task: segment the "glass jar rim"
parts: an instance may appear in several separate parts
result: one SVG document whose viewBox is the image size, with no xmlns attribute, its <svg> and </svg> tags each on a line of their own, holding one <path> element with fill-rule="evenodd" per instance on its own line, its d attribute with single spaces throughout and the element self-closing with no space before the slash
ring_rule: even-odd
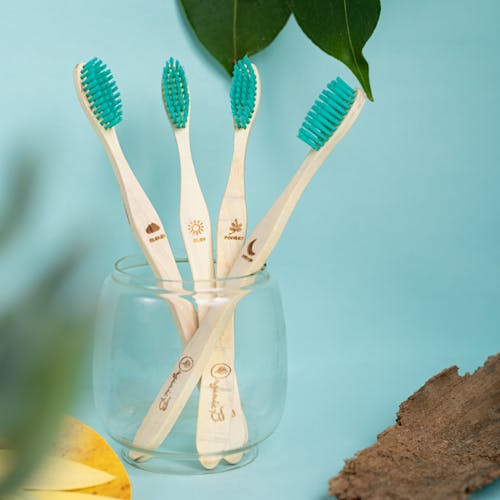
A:
<svg viewBox="0 0 500 500">
<path fill-rule="evenodd" d="M 198 280 L 188 279 L 174 280 L 158 279 L 153 276 L 144 276 L 133 271 L 138 269 L 151 268 L 143 255 L 136 254 L 134 255 L 124 256 L 115 261 L 112 274 L 114 279 L 119 282 L 137 287 L 160 292 L 165 293 L 166 289 L 182 289 L 187 291 L 196 289 L 199 292 L 203 290 L 210 290 L 214 291 L 225 287 L 231 284 L 234 286 L 240 281 L 244 283 L 246 287 L 254 287 L 259 286 L 269 281 L 270 276 L 266 269 L 267 263 L 258 271 L 246 275 L 222 278 L 217 277 L 212 280 Z M 189 264 L 188 258 L 175 256 L 176 264 Z M 249 285 L 248 281 L 249 279 L 253 280 Z"/>
</svg>

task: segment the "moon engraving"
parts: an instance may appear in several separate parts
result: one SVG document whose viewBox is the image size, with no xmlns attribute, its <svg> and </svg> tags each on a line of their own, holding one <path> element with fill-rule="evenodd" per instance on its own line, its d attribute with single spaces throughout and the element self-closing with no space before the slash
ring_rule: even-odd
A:
<svg viewBox="0 0 500 500">
<path fill-rule="evenodd" d="M 248 244 L 247 248 L 247 252 L 250 256 L 254 256 L 255 254 L 253 247 L 256 241 L 256 239 L 254 239 Z"/>
</svg>

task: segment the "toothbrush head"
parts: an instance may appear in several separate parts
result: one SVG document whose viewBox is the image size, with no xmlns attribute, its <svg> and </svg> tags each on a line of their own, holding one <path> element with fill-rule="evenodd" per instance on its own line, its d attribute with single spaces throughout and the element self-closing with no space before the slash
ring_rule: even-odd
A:
<svg viewBox="0 0 500 500">
<path fill-rule="evenodd" d="M 117 85 L 114 80 L 111 72 L 103 62 L 99 58 L 94 58 L 81 66 L 80 75 L 81 88 L 91 111 L 97 121 L 103 128 L 107 130 L 115 126 L 122 121 L 122 103 Z"/>
<path fill-rule="evenodd" d="M 178 129 L 186 127 L 189 118 L 190 104 L 190 98 L 184 70 L 179 61 L 170 58 L 166 63 L 163 71 L 162 84 L 162 93 L 165 109 L 173 127 Z"/>
<path fill-rule="evenodd" d="M 258 76 L 254 67 L 247 56 L 246 56 L 235 64 L 233 71 L 232 83 L 230 92 L 231 106 L 234 122 L 238 129 L 245 129 L 249 126 L 256 111 L 257 96 L 258 90 Z"/>
<path fill-rule="evenodd" d="M 331 138 L 350 110 L 356 98 L 356 91 L 349 86 L 340 77 L 328 84 L 326 89 L 324 89 L 308 113 L 297 136 L 315 150 L 318 151 Z"/>
</svg>

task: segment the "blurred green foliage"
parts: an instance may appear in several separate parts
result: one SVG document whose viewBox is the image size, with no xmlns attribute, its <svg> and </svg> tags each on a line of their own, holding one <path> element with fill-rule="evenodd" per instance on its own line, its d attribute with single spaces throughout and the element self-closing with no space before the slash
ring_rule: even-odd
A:
<svg viewBox="0 0 500 500">
<path fill-rule="evenodd" d="M 69 400 L 74 388 L 79 361 L 86 346 L 88 328 L 85 320 L 63 306 L 61 300 L 61 289 L 79 258 L 79 251 L 71 248 L 58 261 L 18 302 L 15 306 L 0 314 L 0 448 L 13 449 L 15 458 L 10 473 L 0 479 L 0 498 L 19 487 L 37 463 L 57 429 L 59 419 Z M 27 214 L 36 182 L 36 160 L 21 157 L 15 169 L 15 176 L 7 205 L 0 219 L 0 254 Z"/>
<path fill-rule="evenodd" d="M 9 194 L 9 199 L 6 207 L 3 213 L 0 213 L 0 252 L 14 232 L 16 228 L 23 220 L 30 206 L 30 202 L 34 189 L 36 169 L 35 164 L 35 159 L 20 153 L 16 158 L 14 169 L 15 174 Z"/>
</svg>

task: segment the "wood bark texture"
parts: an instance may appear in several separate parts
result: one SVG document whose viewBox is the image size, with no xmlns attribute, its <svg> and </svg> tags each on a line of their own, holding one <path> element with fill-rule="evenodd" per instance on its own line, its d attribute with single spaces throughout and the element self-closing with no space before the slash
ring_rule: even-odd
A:
<svg viewBox="0 0 500 500">
<path fill-rule="evenodd" d="M 489 358 L 484 365 L 472 374 L 459 375 L 456 365 L 444 370 L 430 379 L 422 387 L 400 406 L 395 425 L 388 428 L 379 435 L 376 443 L 370 447 L 356 453 L 355 457 L 347 461 L 342 471 L 329 481 L 329 494 L 340 500 L 407 500 L 459 500 L 467 498 L 470 493 L 500 477 L 500 353 Z"/>
</svg>

